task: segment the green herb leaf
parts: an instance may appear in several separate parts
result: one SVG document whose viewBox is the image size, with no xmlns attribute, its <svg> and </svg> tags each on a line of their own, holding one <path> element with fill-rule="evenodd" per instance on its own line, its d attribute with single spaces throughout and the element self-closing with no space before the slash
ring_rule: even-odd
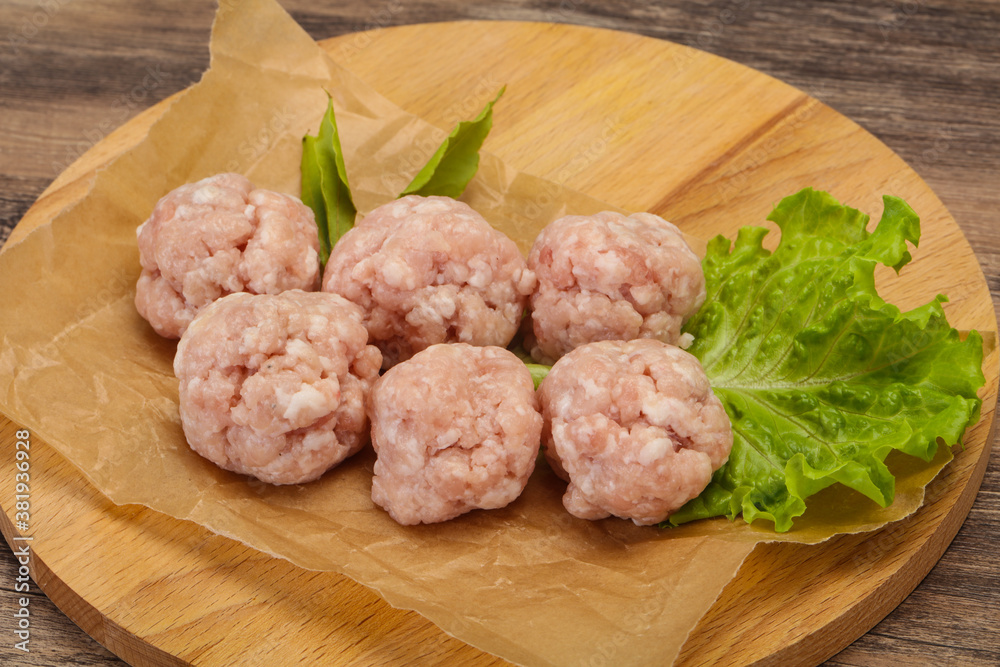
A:
<svg viewBox="0 0 1000 667">
<path fill-rule="evenodd" d="M 301 198 L 304 204 L 313 210 L 317 225 L 320 244 L 320 257 L 321 265 L 325 265 L 331 250 L 325 204 L 322 193 L 322 182 L 316 152 L 316 137 L 305 135 L 303 139 L 303 151 L 301 165 Z"/>
<path fill-rule="evenodd" d="M 314 137 L 307 135 L 303 138 L 303 154 L 301 166 L 302 178 L 302 201 L 314 211 L 319 232 L 321 264 L 325 265 L 332 248 L 340 237 L 354 226 L 357 213 L 351 195 L 331 97 L 328 104 L 328 109 L 321 122 L 318 136 Z"/>
<path fill-rule="evenodd" d="M 425 196 L 437 195 L 458 198 L 476 173 L 479 163 L 479 151 L 492 126 L 492 109 L 505 90 L 504 86 L 492 101 L 488 103 L 476 118 L 471 121 L 461 121 L 454 129 L 412 181 L 399 196 L 414 194 Z"/>
<path fill-rule="evenodd" d="M 728 463 L 718 471 L 707 489 L 668 520 L 673 524 L 720 515 L 772 521 L 779 532 L 788 531 L 794 518 L 805 512 L 805 498 L 838 481 L 885 506 L 893 501 L 895 480 L 883 462 L 894 448 L 929 461 L 935 455 L 938 437 L 950 444 L 959 442 L 967 426 L 979 419 L 980 402 L 975 392 L 983 385 L 981 336 L 973 331 L 963 340 L 945 319 L 942 296 L 905 314 L 876 295 L 873 277 L 876 261 L 899 270 L 911 259 L 906 244 L 919 241 L 919 219 L 904 201 L 887 195 L 882 220 L 871 234 L 865 230 L 869 217 L 839 203 L 828 194 L 807 189 L 783 200 L 768 218 L 781 227 L 781 242 L 773 254 L 761 248 L 766 229 L 751 227 L 741 229 L 734 245 L 721 236 L 710 242 L 704 264 L 708 295 L 706 303 L 684 328 L 696 338 L 690 350 L 701 361 L 734 426 L 734 446 Z"/>
</svg>

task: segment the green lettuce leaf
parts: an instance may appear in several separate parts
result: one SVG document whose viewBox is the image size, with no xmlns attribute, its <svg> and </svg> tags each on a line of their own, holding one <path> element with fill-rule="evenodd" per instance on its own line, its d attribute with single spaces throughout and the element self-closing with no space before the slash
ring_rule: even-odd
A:
<svg viewBox="0 0 1000 667">
<path fill-rule="evenodd" d="M 303 139 L 303 153 L 301 165 L 302 183 L 302 201 L 313 210 L 317 223 L 320 245 L 320 261 L 324 266 L 334 245 L 344 233 L 353 227 L 357 213 L 350 190 L 334 112 L 333 102 L 330 97 L 327 111 L 321 122 L 318 137 L 306 135 Z"/>
<path fill-rule="evenodd" d="M 426 164 L 399 196 L 414 194 L 425 196 L 437 195 L 458 198 L 476 173 L 479 163 L 479 151 L 492 127 L 492 109 L 505 90 L 503 86 L 492 101 L 487 104 L 477 117 L 470 121 L 461 121 L 452 131 Z"/>
<path fill-rule="evenodd" d="M 907 244 L 919 242 L 919 218 L 903 200 L 886 196 L 883 216 L 874 232 L 865 231 L 869 216 L 842 205 L 827 193 L 807 189 L 783 200 L 768 218 L 781 228 L 780 244 L 772 254 L 761 247 L 767 229 L 751 227 L 741 229 L 734 244 L 720 236 L 711 241 L 703 263 L 708 293 L 706 303 L 684 328 L 696 338 L 689 351 L 700 359 L 733 424 L 734 444 L 729 462 L 718 471 L 707 489 L 668 520 L 674 525 L 700 518 L 742 515 L 747 522 L 765 518 L 783 533 L 806 508 L 805 498 L 838 481 L 886 507 L 894 498 L 894 478 L 883 461 L 893 449 L 930 461 L 940 441 L 958 444 L 967 426 L 978 420 L 980 405 L 976 390 L 983 385 L 981 336 L 973 331 L 964 339 L 946 321 L 939 296 L 926 305 L 905 313 L 882 300 L 875 291 L 873 272 L 877 262 L 899 270 L 911 259 Z"/>
<path fill-rule="evenodd" d="M 531 375 L 536 391 L 551 369 L 552 366 L 536 363 L 523 346 L 523 341 L 518 335 L 507 348 L 512 352 L 525 364 Z"/>
</svg>

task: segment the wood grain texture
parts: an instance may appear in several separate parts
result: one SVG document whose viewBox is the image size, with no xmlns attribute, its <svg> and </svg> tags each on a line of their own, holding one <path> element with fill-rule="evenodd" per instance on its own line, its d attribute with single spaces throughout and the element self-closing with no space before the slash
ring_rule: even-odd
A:
<svg viewBox="0 0 1000 667">
<path fill-rule="evenodd" d="M 973 245 L 996 293 L 997 236 L 991 217 L 996 209 L 997 158 L 986 139 L 996 136 L 996 119 L 987 112 L 996 101 L 996 70 L 990 70 L 983 29 L 996 5 L 917 5 L 912 13 L 899 4 L 845 10 L 846 5 L 829 3 L 795 4 L 784 9 L 732 2 L 702 6 L 686 2 L 661 10 L 619 3 L 598 9 L 579 3 L 536 5 L 513 3 L 491 6 L 494 17 L 581 21 L 623 28 L 631 27 L 727 54 L 789 80 L 843 111 L 846 105 L 857 105 L 856 120 L 874 114 L 876 131 L 916 167 L 951 208 Z M 192 80 L 203 66 L 210 8 L 196 2 L 195 12 L 183 13 L 152 4 L 138 16 L 116 3 L 65 3 L 18 55 L 7 59 L 0 80 L 5 86 L 3 129 L 3 176 L 10 184 L 33 178 L 37 189 L 8 187 L 1 206 L 11 206 L 13 221 L 54 174 L 44 170 L 99 136 L 105 124 L 125 111 L 132 113 L 174 89 L 167 73 L 190 71 Z M 995 664 L 1000 654 L 995 639 L 978 632 L 983 625 L 997 627 L 997 570 L 988 557 L 993 547 L 986 529 L 997 524 L 996 473 L 992 471 L 964 530 L 936 570 L 903 606 L 867 636 L 833 660 L 838 664 L 879 664 L 880 660 L 907 658 L 932 664 Z M 474 5 L 409 6 L 404 3 L 386 3 L 383 15 L 361 4 L 297 13 L 296 17 L 318 37 L 372 25 L 442 18 L 447 11 L 485 12 Z M 20 76 L 16 67 L 26 53 L 34 63 L 40 56 L 60 54 L 48 71 L 55 74 L 58 85 L 47 87 L 36 77 Z M 125 61 L 138 53 L 137 62 L 114 70 L 120 76 L 87 83 L 86 72 L 100 70 L 115 56 Z M 753 158 L 706 177 L 738 185 L 744 170 L 758 166 Z M 64 664 L 74 652 L 30 655 L 39 664 Z M 104 33 L 76 30 L 86 19 L 106 28 Z M 701 210 L 696 206 L 669 213 L 695 219 Z M 23 3 L 23 17 L 34 17 L 41 3 Z M 142 87 L 143 78 L 155 83 L 160 72 L 164 81 L 151 91 Z M 22 86 L 14 96 L 7 96 L 7 87 L 14 78 Z M 103 38 L 120 45 L 117 52 L 101 48 Z M 81 655 L 100 655 L 82 639 Z M 44 640 L 48 627 L 41 621 L 35 637 Z M 361 40 L 367 55 L 376 32 Z M 813 48 L 824 57 L 802 57 Z M 542 160 L 532 166 L 538 169 L 552 168 Z M 504 145 L 518 151 L 516 138 Z M 724 10 L 737 12 L 731 22 Z M 761 146 L 768 146 L 764 127 Z M 62 94 L 49 102 L 53 90 Z"/>
</svg>

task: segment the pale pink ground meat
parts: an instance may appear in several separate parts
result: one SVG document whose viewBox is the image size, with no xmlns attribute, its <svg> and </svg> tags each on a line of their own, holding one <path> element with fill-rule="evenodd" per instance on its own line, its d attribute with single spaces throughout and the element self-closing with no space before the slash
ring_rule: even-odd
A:
<svg viewBox="0 0 1000 667">
<path fill-rule="evenodd" d="M 638 525 L 657 524 L 703 491 L 714 472 L 727 461 L 733 442 L 730 421 L 697 359 L 681 349 L 652 339 L 605 341 L 584 345 L 559 359 L 538 389 L 545 423 L 543 441 L 546 457 L 558 475 L 569 482 L 562 503 L 573 516 L 592 520 L 612 516 L 631 519 Z"/>
<path fill-rule="evenodd" d="M 135 302 L 138 311 L 162 337 L 178 338 L 201 309 L 222 296 L 233 293 L 276 294 L 289 289 L 317 290 L 319 283 L 318 234 L 312 211 L 294 197 L 254 187 L 250 181 L 238 174 L 224 173 L 179 187 L 161 199 L 146 222 L 136 230 L 142 271 L 138 281 Z"/>
<path fill-rule="evenodd" d="M 498 347 L 476 347 L 465 344 L 441 344 L 432 346 L 388 370 L 374 386 L 367 409 L 372 423 L 372 443 L 377 453 L 371 499 L 402 525 L 442 522 L 477 508 L 492 509 L 506 506 L 521 494 L 535 466 L 542 425 L 530 372 L 513 353 Z"/>
<path fill-rule="evenodd" d="M 466 204 L 446 197 L 410 195 L 375 209 L 336 243 L 325 269 L 323 290 L 340 294 L 363 308 L 372 343 L 381 348 L 386 369 L 435 343 L 461 342 L 479 346 L 507 346 L 516 332 L 536 281 L 513 241 L 495 229 Z"/>
<path fill-rule="evenodd" d="M 706 295 L 704 279 L 699 259 L 686 243 L 677 227 L 657 216 L 647 213 L 635 213 L 627 217 L 616 212 L 604 212 L 591 216 L 566 216 L 549 224 L 537 237 L 528 258 L 528 266 L 537 276 L 538 286 L 531 298 L 533 341 L 529 345 L 532 358 L 549 364 L 578 346 L 594 341 L 651 338 L 674 344 L 687 344 L 681 333 L 682 324 L 703 304 Z"/>
<path fill-rule="evenodd" d="M 227 470 L 250 475 L 273 484 L 293 484 L 311 481 L 359 450 L 369 441 L 364 403 L 380 369 L 381 356 L 377 348 L 368 345 L 360 309 L 335 294 L 294 290 L 277 295 L 232 294 L 214 302 L 197 316 L 180 339 L 173 367 L 180 382 L 180 413 L 185 436 L 193 450 Z"/>
</svg>

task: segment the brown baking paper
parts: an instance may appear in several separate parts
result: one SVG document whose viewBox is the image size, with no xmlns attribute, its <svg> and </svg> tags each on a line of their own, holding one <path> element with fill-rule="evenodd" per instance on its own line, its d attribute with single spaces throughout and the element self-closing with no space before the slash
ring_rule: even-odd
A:
<svg viewBox="0 0 1000 667">
<path fill-rule="evenodd" d="M 530 664 L 587 664 L 598 658 L 613 664 L 670 664 L 691 631 L 758 541 L 820 542 L 837 533 L 867 531 L 908 515 L 923 501 L 924 486 L 951 457 L 947 447 L 931 465 L 899 457 L 896 502 L 885 510 L 850 492 L 824 491 L 824 509 L 810 510 L 787 535 L 720 519 L 663 531 L 613 519 L 595 522 L 572 519 L 560 505 L 564 486 L 542 464 L 519 500 L 502 510 L 472 513 L 441 525 L 401 527 L 369 500 L 374 454 L 368 449 L 308 486 L 274 487 L 218 469 L 188 449 L 178 418 L 177 382 L 171 368 L 176 343 L 159 338 L 134 310 L 134 286 L 140 271 L 135 231 L 162 195 L 181 184 L 223 171 L 243 172 L 259 186 L 298 194 L 301 136 L 316 131 L 329 92 L 334 96 L 349 176 L 362 212 L 393 198 L 443 138 L 444 131 L 400 110 L 338 65 L 272 0 L 224 2 L 213 27 L 211 68 L 198 83 L 177 97 L 140 143 L 98 172 L 86 197 L 0 254 L 0 410 L 63 454 L 103 493 L 118 504 L 136 503 L 203 526 L 305 568 L 338 571 L 378 591 L 393 606 L 414 609 L 457 638 L 515 662 Z M 585 214 L 613 207 L 509 167 L 491 155 L 484 155 L 480 171 L 464 198 L 526 250 L 538 229 L 566 212 Z"/>
</svg>

